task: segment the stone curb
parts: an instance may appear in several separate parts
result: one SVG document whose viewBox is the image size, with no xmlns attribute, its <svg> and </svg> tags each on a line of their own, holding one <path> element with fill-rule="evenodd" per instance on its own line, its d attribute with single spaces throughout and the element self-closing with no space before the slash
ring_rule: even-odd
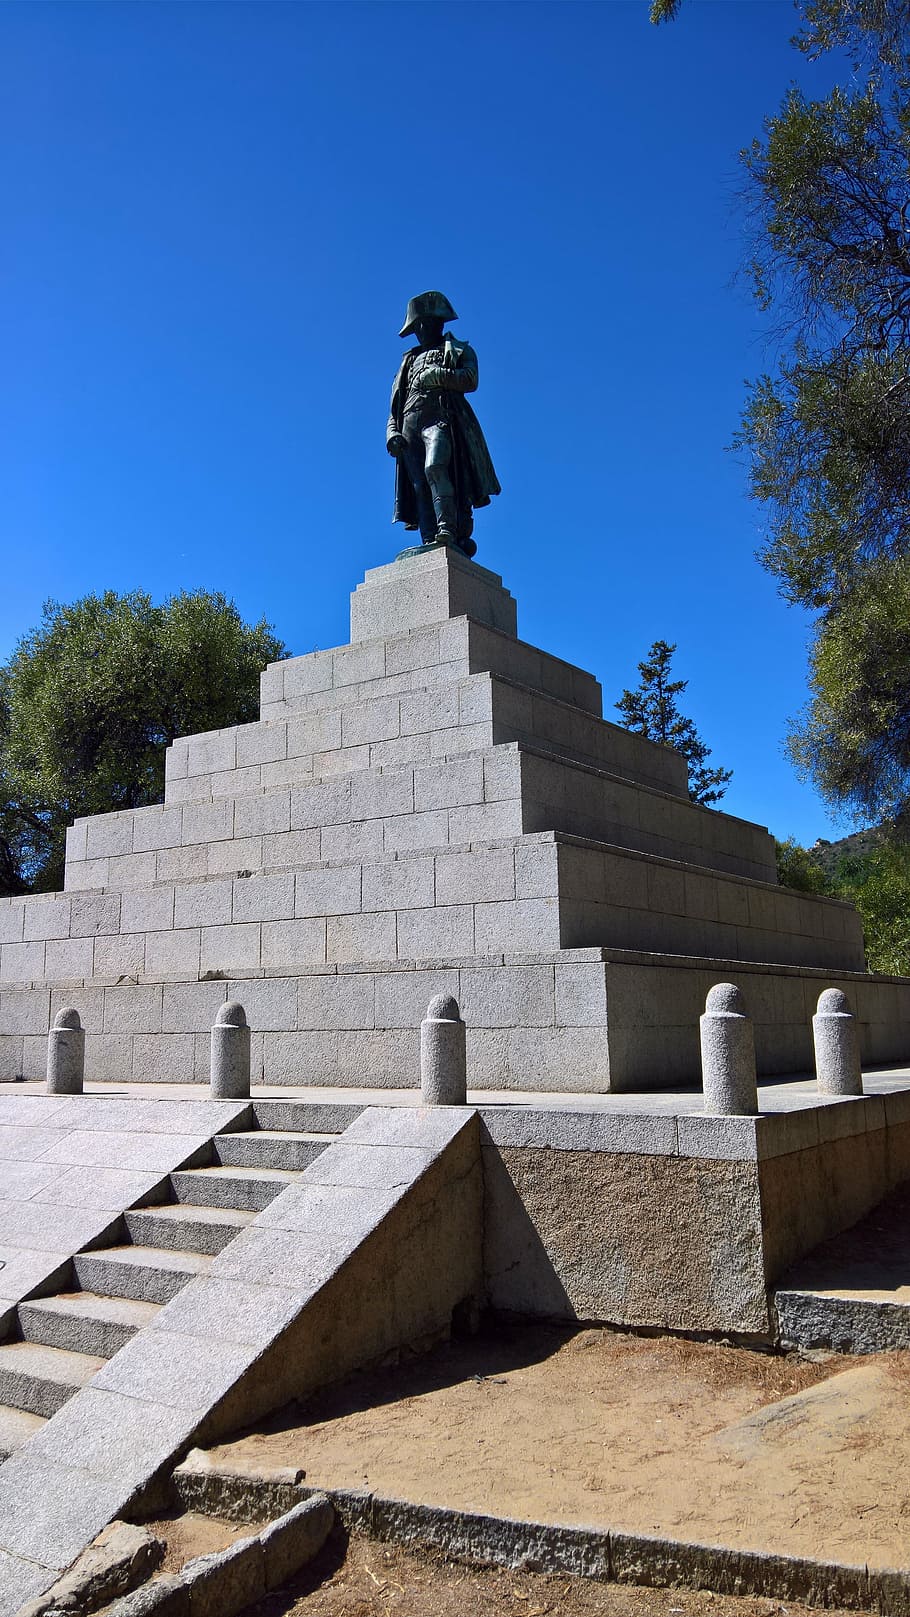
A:
<svg viewBox="0 0 910 1617">
<path fill-rule="evenodd" d="M 330 1499 L 346 1529 L 407 1546 L 437 1548 L 461 1559 L 520 1569 L 658 1587 L 681 1585 L 731 1595 L 755 1595 L 819 1606 L 878 1611 L 889 1617 L 910 1617 L 910 1570 L 875 1568 L 616 1531 L 529 1522 L 397 1500 L 355 1490 L 330 1489 L 312 1496 Z M 293 1472 L 254 1477 L 228 1472 L 193 1472 L 181 1467 L 183 1475 L 174 1479 L 186 1506 L 239 1519 L 254 1515 L 288 1490 L 306 1496 L 306 1484 L 292 1482 Z"/>
<path fill-rule="evenodd" d="M 335 1509 L 325 1493 L 313 1491 L 301 1499 L 299 1489 L 297 1502 L 258 1533 L 236 1541 L 226 1549 L 188 1562 L 180 1573 L 153 1580 L 106 1608 L 105 1617 L 231 1617 L 284 1583 L 321 1550 L 335 1520 Z"/>
</svg>

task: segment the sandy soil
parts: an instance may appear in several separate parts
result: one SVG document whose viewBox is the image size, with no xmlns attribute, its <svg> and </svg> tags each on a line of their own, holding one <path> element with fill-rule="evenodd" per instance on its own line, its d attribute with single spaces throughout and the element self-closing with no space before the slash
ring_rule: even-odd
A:
<svg viewBox="0 0 910 1617">
<path fill-rule="evenodd" d="M 808 1617 L 807 1607 L 760 1598 L 716 1596 L 710 1593 L 678 1589 L 656 1590 L 491 1568 L 468 1567 L 428 1553 L 419 1554 L 354 1538 L 345 1551 L 332 1543 L 293 1584 L 247 1609 L 243 1617 Z"/>
<path fill-rule="evenodd" d="M 775 1357 L 727 1346 L 592 1330 L 576 1332 L 539 1327 L 499 1330 L 372 1375 L 360 1375 L 215 1452 L 241 1469 L 304 1466 L 310 1485 L 369 1488 L 387 1495 L 525 1519 L 667 1534 L 684 1539 L 880 1566 L 906 1566 L 910 1560 L 910 1487 L 906 1467 L 910 1429 L 910 1354 L 889 1354 L 859 1361 L 830 1357 L 821 1362 Z"/>
</svg>

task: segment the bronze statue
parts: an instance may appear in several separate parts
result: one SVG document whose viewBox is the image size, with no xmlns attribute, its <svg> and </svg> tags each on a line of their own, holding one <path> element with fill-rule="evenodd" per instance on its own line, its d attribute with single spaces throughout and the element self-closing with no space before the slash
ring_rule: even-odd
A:
<svg viewBox="0 0 910 1617">
<path fill-rule="evenodd" d="M 422 543 L 454 545 L 470 558 L 477 552 L 472 536 L 474 508 L 490 504 L 490 498 L 501 490 L 479 423 L 464 395 L 478 388 L 478 365 L 475 350 L 442 327 L 458 317 L 445 295 L 431 290 L 409 300 L 401 336 L 416 335 L 418 346 L 407 351 L 394 382 L 387 432 L 387 449 L 396 459 L 395 505 L 393 519 L 420 531 Z"/>
</svg>

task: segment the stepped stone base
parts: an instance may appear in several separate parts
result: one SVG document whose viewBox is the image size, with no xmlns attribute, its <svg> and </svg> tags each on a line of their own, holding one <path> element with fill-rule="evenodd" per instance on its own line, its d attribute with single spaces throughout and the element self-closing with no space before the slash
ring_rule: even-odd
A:
<svg viewBox="0 0 910 1617">
<path fill-rule="evenodd" d="M 0 1078 L 41 1075 L 47 1030 L 56 1008 L 74 1002 L 87 1030 L 90 1077 L 187 1081 L 204 1076 L 211 1020 L 223 995 L 242 999 L 254 1034 L 254 1076 L 265 1082 L 395 1087 L 415 1081 L 418 1024 L 432 993 L 456 993 L 468 1026 L 472 1082 L 478 1086 L 583 1091 L 666 1085 L 698 1077 L 697 1023 L 707 989 L 720 978 L 741 979 L 756 1026 L 760 1072 L 803 1070 L 811 1061 L 810 1018 L 821 989 L 841 986 L 855 1003 L 865 1062 L 899 1060 L 910 1051 L 910 983 L 866 975 L 861 924 L 852 906 L 778 887 L 773 842 L 765 828 L 690 803 L 682 757 L 602 719 L 600 688 L 593 676 L 518 640 L 515 602 L 496 574 L 442 548 L 371 570 L 351 599 L 351 644 L 274 664 L 262 674 L 260 721 L 179 740 L 167 751 L 165 803 L 76 821 L 69 833 L 64 893 L 0 901 Z"/>
</svg>

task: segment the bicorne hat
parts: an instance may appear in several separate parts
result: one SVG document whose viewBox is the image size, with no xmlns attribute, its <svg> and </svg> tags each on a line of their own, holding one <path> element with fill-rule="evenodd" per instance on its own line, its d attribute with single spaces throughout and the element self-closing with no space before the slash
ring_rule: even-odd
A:
<svg viewBox="0 0 910 1617">
<path fill-rule="evenodd" d="M 410 299 L 406 312 L 405 321 L 399 336 L 404 337 L 413 333 L 419 320 L 424 317 L 437 317 L 447 321 L 459 318 L 448 300 L 440 291 L 427 291 Z"/>
</svg>

